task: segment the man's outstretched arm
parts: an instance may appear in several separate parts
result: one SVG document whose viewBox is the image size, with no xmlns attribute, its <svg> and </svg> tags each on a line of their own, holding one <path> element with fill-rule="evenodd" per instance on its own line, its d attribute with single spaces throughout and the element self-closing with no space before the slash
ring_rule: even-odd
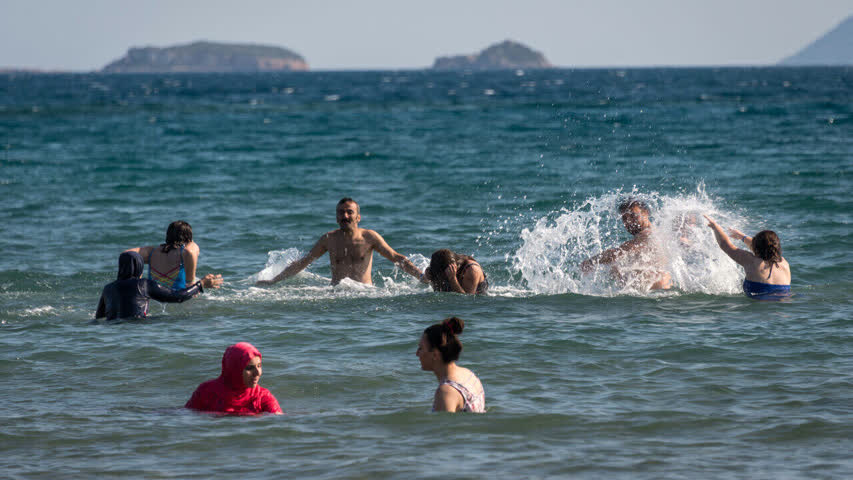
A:
<svg viewBox="0 0 853 480">
<path fill-rule="evenodd" d="M 270 280 L 258 280 L 255 285 L 271 285 L 283 280 L 291 277 L 297 274 L 303 270 L 315 260 L 327 252 L 328 238 L 328 234 L 321 237 L 308 254 L 288 265 L 285 269 Z"/>
<path fill-rule="evenodd" d="M 365 230 L 365 238 L 373 247 L 378 253 L 398 266 L 407 273 L 422 280 L 423 274 L 420 269 L 415 266 L 407 257 L 398 253 L 387 244 L 381 235 L 371 230 Z"/>
</svg>

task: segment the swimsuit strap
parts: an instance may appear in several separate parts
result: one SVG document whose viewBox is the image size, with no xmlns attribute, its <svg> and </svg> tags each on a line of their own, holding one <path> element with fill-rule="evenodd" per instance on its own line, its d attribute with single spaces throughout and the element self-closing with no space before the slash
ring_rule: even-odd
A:
<svg viewBox="0 0 853 480">
<path fill-rule="evenodd" d="M 466 270 L 470 268 L 471 266 L 476 265 L 482 269 L 482 267 L 480 267 L 479 263 L 473 260 L 469 260 L 457 271 L 457 276 L 462 276 Z"/>
</svg>

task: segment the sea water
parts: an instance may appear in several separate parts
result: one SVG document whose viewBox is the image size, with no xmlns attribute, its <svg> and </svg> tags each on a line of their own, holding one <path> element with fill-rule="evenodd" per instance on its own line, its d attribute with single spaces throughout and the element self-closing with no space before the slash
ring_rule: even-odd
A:
<svg viewBox="0 0 853 480">
<path fill-rule="evenodd" d="M 246 478 L 480 478 L 496 476 L 602 478 L 847 478 L 853 476 L 849 442 L 853 428 L 853 241 L 850 237 L 853 181 L 853 72 L 848 67 L 512 71 L 483 73 L 410 71 L 219 75 L 0 75 L 0 393 L 0 471 L 8 478 L 210 478 L 238 474 Z M 346 195 L 360 202 L 363 227 L 375 230 L 422 269 L 433 251 L 443 247 L 475 256 L 489 277 L 490 294 L 478 297 L 436 293 L 374 254 L 373 287 L 346 281 L 332 288 L 327 255 L 294 278 L 267 288 L 253 286 L 307 253 L 322 234 L 335 228 L 335 204 Z M 102 286 L 115 278 L 118 254 L 125 248 L 162 243 L 169 222 L 187 220 L 201 249 L 198 274 L 222 273 L 226 285 L 182 305 L 152 303 L 150 319 L 113 324 L 91 323 Z M 264 355 L 263 385 L 274 393 L 288 415 L 221 419 L 181 409 L 198 383 L 217 376 L 223 349 L 239 340 L 253 343 Z M 488 412 L 481 416 L 430 413 L 436 378 L 421 370 L 414 354 L 422 329 L 452 314 L 466 320 L 460 364 L 474 370 L 484 383 Z M 615 207 L 628 196 L 646 201 L 675 286 L 665 293 L 615 281 L 605 268 L 583 275 L 578 266 L 585 259 L 629 239 Z M 793 298 L 786 302 L 752 302 L 739 291 L 744 272 L 718 248 L 702 214 L 751 234 L 767 228 L 778 232 L 792 271 Z"/>
</svg>

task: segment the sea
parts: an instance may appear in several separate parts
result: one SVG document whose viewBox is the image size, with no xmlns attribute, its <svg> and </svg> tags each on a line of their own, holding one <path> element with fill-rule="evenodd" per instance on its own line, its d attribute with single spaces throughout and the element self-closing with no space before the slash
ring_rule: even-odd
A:
<svg viewBox="0 0 853 480">
<path fill-rule="evenodd" d="M 242 74 L 1 74 L 0 88 L 0 477 L 14 479 L 95 478 L 323 478 L 845 479 L 853 477 L 853 68 L 740 67 L 516 70 L 489 72 L 367 71 Z M 375 230 L 395 249 L 423 269 L 433 251 L 444 247 L 477 258 L 491 286 L 483 297 L 434 292 L 376 253 L 370 286 L 347 281 L 331 287 L 328 255 L 295 277 L 265 288 L 254 285 L 308 252 L 322 234 L 336 228 L 335 207 L 341 197 L 352 197 L 361 205 L 361 227 Z M 189 221 L 201 251 L 198 274 L 221 273 L 225 285 L 183 304 L 152 303 L 148 319 L 114 323 L 92 321 L 101 290 L 116 277 L 118 254 L 129 247 L 161 244 L 170 221 Z M 199 383 L 217 376 L 225 347 L 247 340 L 263 352 L 263 385 L 278 398 L 285 416 L 223 417 L 195 413 L 182 408 Z M 476 372 L 486 389 L 486 414 L 431 413 L 436 376 L 421 370 L 415 351 L 423 329 L 451 315 L 465 320 L 459 364 Z M 675 288 L 657 292 L 615 277 L 604 267 L 582 274 L 581 261 L 629 239 L 616 208 L 627 197 L 648 203 L 656 237 L 665 252 Z M 792 298 L 776 302 L 751 301 L 740 291 L 744 272 L 719 249 L 703 215 L 750 234 L 766 229 L 777 231 L 792 272 Z"/>
</svg>

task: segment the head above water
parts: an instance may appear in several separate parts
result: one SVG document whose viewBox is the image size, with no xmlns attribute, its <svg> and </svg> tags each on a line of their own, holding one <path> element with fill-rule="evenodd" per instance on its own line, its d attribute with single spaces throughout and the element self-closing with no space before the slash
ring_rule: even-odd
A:
<svg viewBox="0 0 853 480">
<path fill-rule="evenodd" d="M 431 350 L 436 349 L 441 355 L 442 362 L 446 364 L 458 360 L 460 354 L 462 350 L 462 345 L 458 337 L 462 332 L 464 328 L 464 320 L 454 316 L 446 319 L 425 329 L 423 335 L 427 347 Z"/>
<path fill-rule="evenodd" d="M 143 274 L 144 268 L 144 261 L 141 255 L 136 252 L 124 252 L 119 255 L 118 262 L 118 271 L 117 280 L 133 279 L 138 278 Z"/>
<path fill-rule="evenodd" d="M 781 243 L 777 235 L 774 231 L 764 230 L 754 236 L 752 242 L 752 249 L 754 254 L 765 261 L 775 264 L 782 260 L 782 256 Z"/>
<path fill-rule="evenodd" d="M 336 209 L 336 219 L 341 229 L 350 230 L 356 228 L 361 219 L 360 214 L 360 208 L 357 202 L 355 202 L 351 197 L 343 197 L 338 203 Z"/>
<path fill-rule="evenodd" d="M 260 361 L 252 361 L 255 358 L 261 359 L 261 354 L 257 348 L 247 342 L 240 342 L 227 348 L 222 357 L 222 365 L 221 376 L 228 387 L 233 390 L 242 390 L 246 388 L 251 388 L 257 384 L 257 380 L 260 376 Z M 254 385 L 250 385 L 246 377 L 250 377 L 248 380 L 254 379 Z"/>
<path fill-rule="evenodd" d="M 626 229 L 630 234 L 635 235 L 641 233 L 651 227 L 650 215 L 651 211 L 648 205 L 643 201 L 631 198 L 627 198 L 618 205 L 618 210 L 622 218 L 623 223 Z"/>
<path fill-rule="evenodd" d="M 161 244 L 162 250 L 165 254 L 166 253 L 175 248 L 187 245 L 193 241 L 192 227 L 187 222 L 179 220 L 173 222 L 168 226 L 167 230 L 165 243 Z"/>
<path fill-rule="evenodd" d="M 473 260 L 472 257 L 456 253 L 448 249 L 441 249 L 436 251 L 432 254 L 430 264 L 428 268 L 430 281 L 433 287 L 434 291 L 452 291 L 445 272 L 448 266 L 454 264 L 459 266 L 467 260 Z"/>
</svg>

